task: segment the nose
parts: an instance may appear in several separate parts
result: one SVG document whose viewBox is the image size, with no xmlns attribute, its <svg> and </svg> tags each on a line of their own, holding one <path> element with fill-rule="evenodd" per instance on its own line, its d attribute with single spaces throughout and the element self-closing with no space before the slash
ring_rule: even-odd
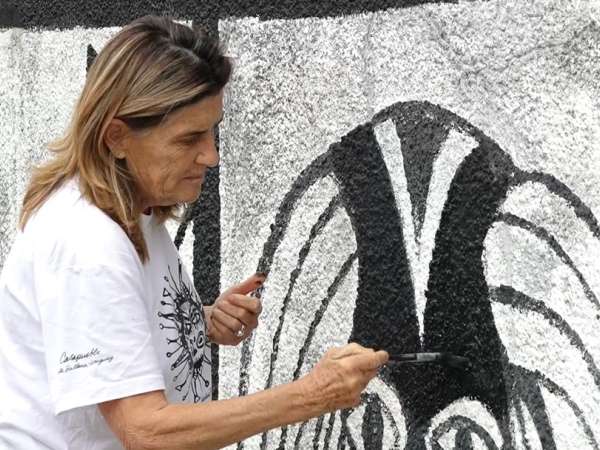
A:
<svg viewBox="0 0 600 450">
<path fill-rule="evenodd" d="M 196 163 L 200 165 L 204 165 L 210 167 L 215 167 L 219 164 L 220 158 L 219 154 L 217 150 L 215 140 L 211 138 L 210 140 L 198 155 L 196 159 Z"/>
</svg>

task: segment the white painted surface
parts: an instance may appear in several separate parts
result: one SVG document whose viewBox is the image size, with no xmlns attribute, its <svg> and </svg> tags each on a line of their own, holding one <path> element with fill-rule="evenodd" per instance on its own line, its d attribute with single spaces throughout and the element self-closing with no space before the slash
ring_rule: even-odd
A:
<svg viewBox="0 0 600 450">
<path fill-rule="evenodd" d="M 600 217 L 600 82 L 600 37 L 597 1 L 496 1 L 430 5 L 337 18 L 260 21 L 254 18 L 225 20 L 219 24 L 230 53 L 236 57 L 236 72 L 227 93 L 227 114 L 221 128 L 222 162 L 222 286 L 228 286 L 249 276 L 254 270 L 279 203 L 300 171 L 342 136 L 382 108 L 398 101 L 426 100 L 449 109 L 479 128 L 499 144 L 521 169 L 549 172 L 566 184 Z M 12 241 L 21 200 L 31 165 L 47 157 L 43 146 L 63 130 L 84 80 L 87 44 L 99 49 L 117 29 L 79 29 L 43 32 L 14 29 L 0 33 L 0 139 L 0 267 Z M 595 309 L 582 295 L 580 283 L 543 244 L 519 230 L 497 224 L 486 241 L 486 275 L 490 285 L 507 284 L 545 302 L 578 332 L 595 361 L 600 361 L 600 342 Z M 599 392 L 572 346 L 540 317 L 520 313 L 511 308 L 494 305 L 497 328 L 513 362 L 543 372 L 563 386 L 582 409 L 596 436 L 600 440 Z M 282 383 L 290 378 L 315 305 L 331 279 L 331 267 L 338 267 L 355 247 L 348 218 L 339 212 L 306 261 L 318 269 L 299 278 L 284 326 L 275 380 Z M 276 257 L 265 294 L 265 310 L 256 337 L 250 373 L 250 391 L 263 387 L 282 295 L 300 248 L 315 221 L 337 190 L 333 181 L 327 178 L 303 197 Z M 526 185 L 512 192 L 504 208 L 550 230 L 587 279 L 596 295 L 600 295 L 600 245 L 567 206 L 538 185 Z M 314 340 L 304 372 L 329 345 L 344 342 L 350 330 L 357 285 L 355 264 L 331 305 Z M 559 448 L 585 448 L 585 437 L 563 401 L 544 391 Z M 223 398 L 237 393 L 239 353 L 235 348 L 222 350 L 220 391 Z M 464 400 L 455 408 L 494 430 L 486 412 Z M 191 273 L 191 238 L 189 229 L 181 255 Z M 412 276 L 426 279 L 425 266 Z M 256 448 L 260 440 L 254 437 L 246 448 Z"/>
<path fill-rule="evenodd" d="M 255 18 L 222 20 L 219 29 L 236 61 L 236 71 L 227 92 L 227 116 L 222 128 L 222 172 L 223 286 L 253 271 L 279 204 L 300 171 L 353 128 L 369 120 L 378 111 L 398 101 L 428 101 L 449 109 L 483 131 L 505 150 L 521 170 L 549 172 L 567 185 L 600 217 L 600 99 L 600 27 L 595 19 L 598 8 L 596 1 L 498 1 L 427 5 L 344 17 L 262 21 Z M 486 240 L 486 274 L 489 284 L 507 283 L 525 293 L 541 295 L 583 338 L 587 348 L 597 360 L 600 340 L 595 312 L 582 295 L 578 281 L 533 237 L 497 224 Z M 540 319 L 496 304 L 493 309 L 501 337 L 515 363 L 551 374 L 585 410 L 585 415 L 596 435 L 600 437 L 600 424 L 592 411 L 600 406 L 599 390 L 585 369 L 585 364 L 561 334 Z M 542 193 L 540 187 L 524 186 L 511 194 L 504 208 L 552 231 L 599 296 L 600 247 L 568 207 Z M 435 231 L 435 204 L 442 204 L 448 186 L 434 174 L 434 190 L 427 207 L 431 228 L 426 223 L 421 248 L 406 242 L 416 285 L 418 311 L 423 310 L 428 264 L 415 264 L 419 251 L 425 253 Z M 492 434 L 499 445 L 502 441 L 489 413 L 466 399 L 448 409 L 472 417 Z M 220 394 L 228 396 L 236 392 L 236 350 L 227 350 L 221 366 Z M 394 156 L 394 133 L 383 129 L 377 135 L 393 178 L 403 175 L 402 161 Z M 393 181 L 397 203 L 404 209 L 411 200 L 405 193 L 405 180 Z M 269 360 L 263 354 L 252 371 L 251 379 L 265 379 Z M 303 338 L 291 327 L 285 341 L 299 348 Z M 450 139 L 443 146 L 470 151 L 473 146 Z M 268 303 L 282 298 L 273 291 L 264 298 L 266 309 L 279 310 Z M 264 329 L 273 330 L 275 315 L 268 312 L 263 319 Z M 570 431 L 552 419 L 564 443 Z M 556 402 L 548 402 L 550 416 L 562 417 Z M 290 271 L 282 266 L 271 274 L 273 286 L 283 277 L 277 270 Z M 581 431 L 572 431 L 572 443 L 583 444 Z M 306 230 L 309 224 L 291 225 L 291 234 Z M 301 288 L 307 298 L 314 297 L 311 284 Z M 311 213 L 303 205 L 295 213 L 304 217 Z M 340 260 L 344 252 L 340 249 L 327 257 Z M 440 174 L 452 168 L 439 160 Z M 249 440 L 246 448 L 257 448 L 258 440 Z M 402 216 L 405 232 L 411 215 Z M 453 448 L 453 434 L 443 448 Z M 326 199 L 313 208 L 321 212 Z M 288 254 L 292 261 L 297 257 L 297 249 Z M 329 340 L 337 337 L 337 330 L 331 330 Z M 566 354 L 556 359 L 557 347 Z M 484 445 L 473 436 L 476 447 Z"/>
</svg>

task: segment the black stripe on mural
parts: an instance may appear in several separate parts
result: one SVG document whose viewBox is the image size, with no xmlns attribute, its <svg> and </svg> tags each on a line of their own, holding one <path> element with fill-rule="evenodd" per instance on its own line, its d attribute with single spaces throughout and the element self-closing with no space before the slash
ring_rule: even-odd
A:
<svg viewBox="0 0 600 450">
<path fill-rule="evenodd" d="M 435 429 L 432 434 L 432 447 L 440 450 L 444 448 L 439 444 L 439 440 L 443 435 L 447 433 L 452 429 L 456 429 L 457 433 L 455 439 L 455 449 L 468 449 L 473 448 L 471 435 L 473 434 L 483 441 L 487 450 L 499 450 L 493 439 L 487 431 L 480 425 L 468 417 L 458 415 L 450 417 L 446 420 Z"/>
<path fill-rule="evenodd" d="M 303 245 L 299 253 L 295 269 L 291 272 L 287 292 L 282 305 L 273 341 L 267 382 L 265 387 L 269 389 L 272 385 L 275 367 L 278 357 L 280 340 L 286 315 L 297 280 L 304 269 L 304 264 L 314 241 L 320 234 L 333 217 L 335 213 L 340 206 L 340 201 L 338 197 L 334 197 L 330 203 L 320 216 L 311 229 L 307 240 Z M 287 427 L 283 427 L 282 431 L 280 449 L 285 445 L 287 434 Z M 263 433 L 261 443 L 261 449 L 264 450 L 267 444 L 267 433 Z M 341 274 L 337 275 L 336 280 L 338 285 L 341 280 Z M 303 356 L 302 349 L 298 359 L 303 360 Z M 333 291 L 337 290 L 337 284 Z"/>
<path fill-rule="evenodd" d="M 527 436 L 527 430 L 522 405 L 525 405 L 532 418 L 539 440 L 544 450 L 556 450 L 556 444 L 551 422 L 547 412 L 546 403 L 543 396 L 540 384 L 529 375 L 522 377 L 512 379 L 512 389 L 513 393 L 517 392 L 518 398 L 513 398 L 511 403 L 515 408 L 524 444 L 529 447 Z M 509 374 L 506 378 L 510 378 Z M 518 433 L 514 433 L 515 437 Z"/>
<path fill-rule="evenodd" d="M 419 351 L 419 329 L 414 298 L 414 291 L 404 241 L 402 226 L 390 178 L 371 124 L 358 126 L 329 149 L 333 168 L 355 235 L 359 260 L 359 283 L 353 320 L 354 328 L 350 340 L 368 347 L 382 348 L 395 353 Z"/>
<path fill-rule="evenodd" d="M 233 17 L 258 17 L 263 20 L 276 19 L 291 19 L 311 17 L 332 17 L 397 8 L 403 8 L 432 3 L 458 3 L 458 0 L 383 0 L 375 2 L 371 0 L 326 0 L 317 2 L 308 0 L 283 0 L 279 1 L 251 0 L 206 0 L 201 2 L 193 0 L 172 1 L 118 0 L 109 3 L 103 2 L 84 2 L 73 0 L 11 0 L 3 3 L 0 7 L 0 27 L 45 28 L 73 28 L 77 26 L 98 28 L 112 26 L 121 26 L 142 15 L 150 14 L 159 15 L 168 15 L 181 20 L 198 20 L 213 31 L 217 30 L 218 19 Z"/>
<path fill-rule="evenodd" d="M 307 354 L 319 324 L 324 316 L 331 301 L 336 294 L 339 287 L 346 278 L 352 266 L 357 259 L 357 253 L 352 253 L 346 260 L 337 274 L 334 280 L 327 290 L 327 295 L 321 301 L 320 307 L 315 314 L 314 318 L 310 325 L 308 334 L 299 352 L 295 370 L 293 376 L 293 380 L 297 380 L 300 376 Z M 286 445 L 288 426 L 283 426 L 280 441 L 278 449 L 283 450 Z M 300 428 L 297 435 L 296 442 L 298 442 L 302 435 L 305 423 L 304 422 Z M 336 196 L 332 202 L 338 203 L 339 199 Z M 266 435 L 263 433 L 263 440 L 266 445 Z"/>
<path fill-rule="evenodd" d="M 518 310 L 525 312 L 533 312 L 539 314 L 562 334 L 568 338 L 570 344 L 576 349 L 587 366 L 588 371 L 594 380 L 596 386 L 600 388 L 600 371 L 591 354 L 590 354 L 578 333 L 556 312 L 547 306 L 541 301 L 530 297 L 520 292 L 509 286 L 498 286 L 500 287 L 490 289 L 490 297 L 492 301 L 501 304 L 514 307 Z"/>
<path fill-rule="evenodd" d="M 327 155 L 323 155 L 314 161 L 301 172 L 296 179 L 282 201 L 275 218 L 274 222 L 271 226 L 271 233 L 264 245 L 261 258 L 258 264 L 257 271 L 268 275 L 275 253 L 283 238 L 288 226 L 297 203 L 304 194 L 309 188 L 327 175 L 330 171 L 330 167 Z M 253 335 L 250 339 L 246 339 L 242 345 L 240 368 L 239 395 L 244 395 L 247 393 L 249 380 L 248 370 L 250 362 L 251 354 L 250 350 L 253 342 Z"/>
<path fill-rule="evenodd" d="M 519 399 L 526 405 L 529 411 L 536 410 L 545 411 L 545 402 L 543 397 L 539 392 L 539 386 L 543 386 L 547 391 L 555 395 L 566 403 L 571 410 L 586 436 L 590 445 L 596 450 L 600 450 L 598 442 L 590 425 L 587 421 L 583 412 L 576 402 L 572 399 L 565 389 L 560 386 L 555 382 L 538 371 L 532 371 L 520 366 L 509 364 L 506 371 L 507 377 L 512 380 L 513 402 L 518 403 Z M 540 436 L 541 441 L 545 440 L 548 441 L 548 436 Z M 536 429 L 539 433 L 539 426 L 536 424 Z M 537 395 L 532 395 L 533 391 Z"/>
<path fill-rule="evenodd" d="M 596 238 L 600 240 L 600 226 L 590 207 L 583 202 L 569 187 L 552 175 L 541 172 L 526 172 L 515 168 L 515 175 L 512 181 L 512 186 L 518 186 L 529 182 L 534 183 L 538 183 L 544 185 L 549 191 L 567 202 L 577 217 L 585 223 Z"/>
</svg>

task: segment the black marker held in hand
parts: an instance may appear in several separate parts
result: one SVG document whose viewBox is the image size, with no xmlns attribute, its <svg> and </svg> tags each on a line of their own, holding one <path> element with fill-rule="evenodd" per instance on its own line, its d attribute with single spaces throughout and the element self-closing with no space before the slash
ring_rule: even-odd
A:
<svg viewBox="0 0 600 450">
<path fill-rule="evenodd" d="M 258 299 L 261 299 L 264 289 L 264 282 L 265 284 L 267 274 L 263 272 L 258 272 L 255 274 L 261 277 L 262 277 L 262 281 L 258 282 L 257 281 L 258 287 L 254 289 L 250 295 L 251 296 Z"/>
<path fill-rule="evenodd" d="M 250 296 L 256 298 L 260 300 L 264 289 L 264 283 L 266 278 L 266 274 L 264 273 L 257 273 L 257 275 L 259 275 L 263 278 L 262 282 L 257 282 L 258 286 L 258 287 L 253 290 L 250 294 Z M 246 330 L 246 326 L 242 324 L 242 326 L 235 334 L 238 338 L 242 338 L 243 337 Z"/>
<path fill-rule="evenodd" d="M 467 369 L 470 365 L 470 360 L 465 357 L 456 355 L 446 352 L 426 352 L 423 353 L 390 354 L 388 364 L 411 364 L 438 363 L 447 366 L 460 369 Z"/>
</svg>

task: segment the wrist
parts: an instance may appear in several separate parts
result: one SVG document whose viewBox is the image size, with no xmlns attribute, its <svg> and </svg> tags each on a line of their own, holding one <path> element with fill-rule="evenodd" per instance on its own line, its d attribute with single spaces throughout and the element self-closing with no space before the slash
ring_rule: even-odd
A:
<svg viewBox="0 0 600 450">
<path fill-rule="evenodd" d="M 311 418 L 320 416 L 328 412 L 322 398 L 318 393 L 315 384 L 312 379 L 310 373 L 289 384 L 292 389 L 291 400 L 292 398 L 291 406 L 300 413 L 304 417 L 300 420 L 307 420 Z"/>
</svg>

